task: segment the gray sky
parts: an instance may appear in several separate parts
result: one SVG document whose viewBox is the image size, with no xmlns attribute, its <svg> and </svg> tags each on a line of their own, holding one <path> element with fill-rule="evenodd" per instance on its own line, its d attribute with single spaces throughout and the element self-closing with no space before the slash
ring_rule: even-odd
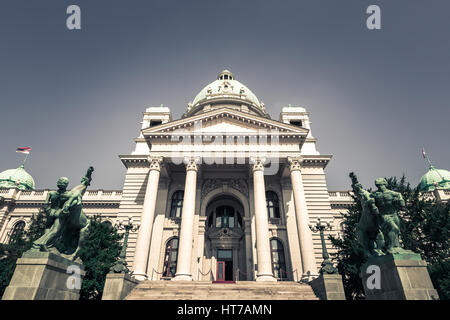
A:
<svg viewBox="0 0 450 320">
<path fill-rule="evenodd" d="M 379 1 L 374 0 L 246 1 L 189 0 L 185 1 L 43 0 L 38 1 L 0 0 L 0 148 L 1 152 L 0 171 L 18 166 L 24 156 L 15 152 L 16 147 L 33 147 L 26 167 L 35 179 L 37 188 L 55 188 L 56 179 L 65 174 L 75 186 L 89 165 L 95 166 L 92 188 L 122 189 L 125 170 L 117 155 L 130 153 L 134 146 L 133 140 L 139 133 L 142 114 L 146 107 L 164 105 L 171 108 L 175 120 L 185 111 L 188 102 L 224 68 L 228 68 L 263 101 L 272 118 L 277 119 L 282 107 L 290 104 L 305 107 L 310 112 L 313 134 L 318 140 L 318 150 L 323 154 L 332 154 L 333 158 L 326 170 L 329 190 L 350 188 L 349 171 L 356 171 L 365 186 L 370 187 L 376 177 L 406 174 L 415 185 L 427 169 L 420 152 L 423 145 L 436 167 L 450 169 L 449 127 L 450 111 L 450 39 L 450 2 L 445 0 L 415 1 L 411 0 Z M 82 31 L 69 31 L 66 27 L 66 7 L 71 4 L 80 5 L 82 12 Z M 366 9 L 371 3 L 381 6 L 382 30 L 371 31 L 366 28 Z"/>
</svg>

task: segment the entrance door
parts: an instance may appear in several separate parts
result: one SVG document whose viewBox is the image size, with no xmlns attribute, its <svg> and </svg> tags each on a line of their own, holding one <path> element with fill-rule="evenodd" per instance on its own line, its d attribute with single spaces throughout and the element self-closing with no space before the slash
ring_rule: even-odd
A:
<svg viewBox="0 0 450 320">
<path fill-rule="evenodd" d="M 225 262 L 223 261 L 218 261 L 217 264 L 217 277 L 216 281 L 225 281 Z"/>
<path fill-rule="evenodd" d="M 216 281 L 233 281 L 233 255 L 232 250 L 227 250 L 219 249 L 217 252 L 217 277 Z"/>
</svg>

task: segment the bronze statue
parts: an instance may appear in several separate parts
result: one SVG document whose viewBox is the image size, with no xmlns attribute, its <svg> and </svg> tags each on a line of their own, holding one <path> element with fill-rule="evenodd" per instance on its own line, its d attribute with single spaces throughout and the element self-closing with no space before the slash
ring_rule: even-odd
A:
<svg viewBox="0 0 450 320">
<path fill-rule="evenodd" d="M 398 215 L 399 211 L 405 208 L 405 201 L 400 193 L 387 189 L 387 181 L 383 178 L 379 178 L 374 181 L 378 189 L 370 195 L 375 199 L 375 203 L 379 211 L 381 222 L 381 230 L 385 239 L 385 251 L 391 254 L 407 252 L 400 245 L 399 239 L 400 231 L 400 221 Z"/>
<path fill-rule="evenodd" d="M 82 198 L 92 179 L 91 177 L 94 167 L 89 167 L 85 176 L 81 179 L 81 183 L 68 192 L 66 189 L 69 183 L 68 179 L 64 177 L 57 180 L 58 191 L 50 191 L 44 204 L 43 209 L 47 215 L 49 228 L 47 228 L 43 236 L 33 242 L 31 251 L 48 251 L 56 253 L 68 259 L 73 260 L 80 261 L 78 255 L 81 248 L 86 237 L 89 221 L 84 213 L 82 209 Z"/>
<path fill-rule="evenodd" d="M 380 220 L 378 208 L 376 207 L 375 202 L 368 191 L 364 190 L 360 182 L 359 183 L 355 174 L 351 171 L 350 176 L 352 180 L 352 187 L 354 193 L 362 207 L 362 213 L 357 225 L 357 238 L 364 248 L 367 255 L 372 256 L 379 256 L 384 255 L 383 249 L 384 245 L 384 238 L 380 228 Z"/>
<path fill-rule="evenodd" d="M 352 187 L 355 195 L 362 208 L 362 212 L 357 225 L 357 237 L 368 256 L 381 256 L 387 254 L 407 253 L 407 250 L 401 248 L 399 239 L 400 233 L 400 221 L 397 213 L 405 208 L 405 203 L 401 194 L 386 188 L 387 182 L 385 178 L 379 178 L 375 180 L 375 184 L 379 190 L 371 193 L 363 189 L 362 185 L 359 183 L 355 174 L 352 171 L 349 175 L 352 180 Z"/>
</svg>

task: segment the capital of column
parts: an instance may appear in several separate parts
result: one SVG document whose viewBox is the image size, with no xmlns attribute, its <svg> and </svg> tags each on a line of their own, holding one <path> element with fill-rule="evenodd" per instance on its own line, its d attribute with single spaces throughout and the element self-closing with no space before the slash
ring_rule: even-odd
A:
<svg viewBox="0 0 450 320">
<path fill-rule="evenodd" d="M 300 171 L 301 169 L 301 164 L 303 160 L 303 157 L 299 156 L 297 157 L 288 157 L 287 159 L 290 165 L 290 171 Z"/>
<path fill-rule="evenodd" d="M 186 166 L 186 171 L 194 171 L 198 172 L 198 165 L 200 162 L 200 158 L 198 157 L 185 157 L 184 160 L 184 162 Z"/>
<path fill-rule="evenodd" d="M 267 159 L 264 157 L 250 157 L 249 162 L 250 160 L 250 164 L 253 164 L 252 169 L 253 172 L 258 171 L 264 171 L 264 165 Z"/>
<path fill-rule="evenodd" d="M 161 169 L 163 158 L 164 157 L 153 157 L 149 156 L 148 159 L 148 160 L 150 164 L 150 168 L 151 172 L 153 170 L 160 171 Z"/>
</svg>

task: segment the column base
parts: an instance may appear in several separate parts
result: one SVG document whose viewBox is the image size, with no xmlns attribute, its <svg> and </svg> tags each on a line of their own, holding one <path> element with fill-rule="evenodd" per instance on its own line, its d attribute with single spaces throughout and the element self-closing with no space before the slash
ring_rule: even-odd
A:
<svg viewBox="0 0 450 320">
<path fill-rule="evenodd" d="M 176 276 L 173 278 L 172 277 L 172 281 L 191 281 L 193 280 L 191 275 L 187 274 L 182 274 L 178 275 L 174 275 Z"/>
<path fill-rule="evenodd" d="M 267 282 L 277 282 L 277 279 L 270 274 L 268 275 L 257 275 L 256 281 Z"/>
</svg>

